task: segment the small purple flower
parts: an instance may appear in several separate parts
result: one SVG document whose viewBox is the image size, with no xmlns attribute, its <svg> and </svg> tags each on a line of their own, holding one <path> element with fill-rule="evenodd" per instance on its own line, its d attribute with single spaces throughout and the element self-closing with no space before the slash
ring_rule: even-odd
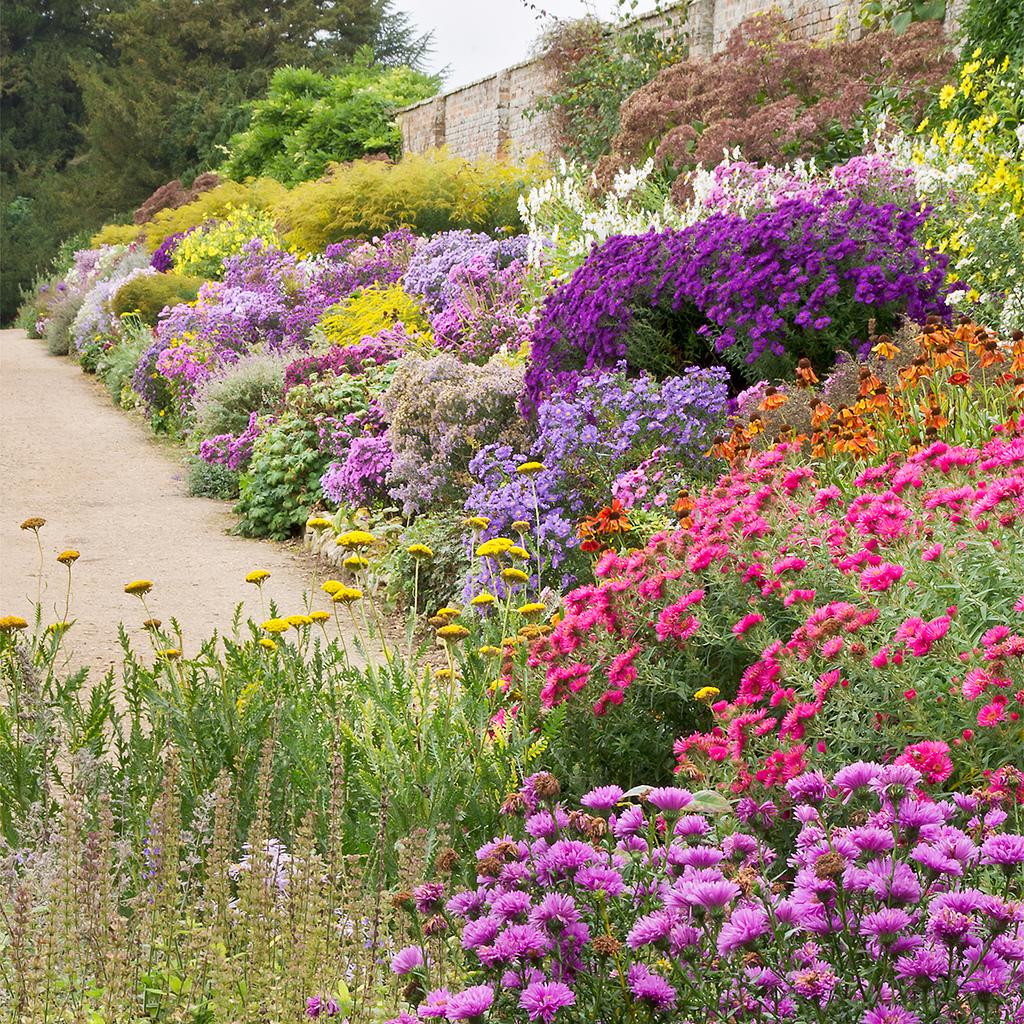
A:
<svg viewBox="0 0 1024 1024">
<path fill-rule="evenodd" d="M 548 893 L 538 906 L 530 912 L 530 923 L 537 927 L 544 927 L 550 931 L 559 932 L 580 920 L 580 916 L 575 903 L 570 895 L 559 893 Z"/>
<path fill-rule="evenodd" d="M 529 893 L 518 890 L 512 891 L 499 893 L 491 902 L 491 912 L 505 923 L 520 922 L 524 921 L 533 904 Z"/>
<path fill-rule="evenodd" d="M 871 762 L 856 762 L 840 769 L 833 777 L 832 783 L 848 800 L 856 790 L 867 787 L 882 772 L 882 766 Z"/>
<path fill-rule="evenodd" d="M 493 1004 L 494 994 L 492 987 L 488 985 L 473 986 L 451 996 L 448 1002 L 447 1013 L 447 1018 L 452 1021 L 465 1020 L 475 1020 L 484 1016 Z"/>
<path fill-rule="evenodd" d="M 666 814 L 676 815 L 684 808 L 693 802 L 693 795 L 688 791 L 678 787 L 659 787 L 647 791 L 645 797 L 648 802 Z"/>
<path fill-rule="evenodd" d="M 447 987 L 429 991 L 424 1002 L 419 1005 L 416 1015 L 421 1019 L 445 1018 L 450 997 L 450 993 Z"/>
<path fill-rule="evenodd" d="M 578 886 L 584 889 L 595 892 L 603 892 L 610 897 L 615 897 L 624 892 L 625 886 L 621 873 L 613 868 L 603 865 L 590 865 L 580 869 L 576 875 L 575 881 Z"/>
<path fill-rule="evenodd" d="M 983 843 L 981 849 L 981 863 L 999 866 L 1008 871 L 1024 863 L 1024 835 L 1012 834 L 1002 834 L 989 837 Z"/>
<path fill-rule="evenodd" d="M 437 910 L 444 893 L 444 887 L 442 883 L 425 883 L 413 889 L 413 897 L 417 911 L 422 914 L 432 914 Z"/>
<path fill-rule="evenodd" d="M 629 933 L 626 941 L 630 948 L 637 949 L 646 945 L 661 945 L 666 942 L 673 927 L 678 922 L 678 916 L 670 910 L 657 910 L 639 918 L 635 923 Z"/>
<path fill-rule="evenodd" d="M 554 981 L 550 982 L 532 982 L 520 994 L 519 1006 L 526 1011 L 530 1020 L 542 1020 L 545 1024 L 549 1024 L 561 1008 L 575 1005 L 576 999 L 575 994 L 562 982 Z"/>
<path fill-rule="evenodd" d="M 622 798 L 624 792 L 621 787 L 613 785 L 596 787 L 581 798 L 580 803 L 592 811 L 606 813 L 612 810 Z"/>
<path fill-rule="evenodd" d="M 332 1017 L 340 1014 L 340 1005 L 330 996 L 322 996 L 318 995 L 307 998 L 305 1013 L 307 1017 L 314 1019 L 324 1016 Z"/>
<path fill-rule="evenodd" d="M 630 968 L 628 974 L 628 983 L 631 992 L 636 999 L 649 1004 L 653 1011 L 662 1011 L 671 1009 L 676 1005 L 677 993 L 674 987 L 658 975 L 651 973 L 648 967 L 640 962 Z"/>
<path fill-rule="evenodd" d="M 769 922 L 766 912 L 760 906 L 736 907 L 722 928 L 717 939 L 718 952 L 723 956 L 750 945 L 769 931 Z"/>
<path fill-rule="evenodd" d="M 862 1024 L 920 1024 L 920 1019 L 918 1015 L 898 1005 L 889 1005 L 875 1008 L 867 1011 L 862 1019 Z"/>
<path fill-rule="evenodd" d="M 404 976 L 419 968 L 424 967 L 424 957 L 420 947 L 410 945 L 401 949 L 391 960 L 391 970 L 395 975 Z"/>
<path fill-rule="evenodd" d="M 913 921 L 913 916 L 901 908 L 888 907 L 869 913 L 862 919 L 860 926 L 860 934 L 875 939 L 883 946 L 891 945 L 902 931 L 908 927 Z"/>
</svg>

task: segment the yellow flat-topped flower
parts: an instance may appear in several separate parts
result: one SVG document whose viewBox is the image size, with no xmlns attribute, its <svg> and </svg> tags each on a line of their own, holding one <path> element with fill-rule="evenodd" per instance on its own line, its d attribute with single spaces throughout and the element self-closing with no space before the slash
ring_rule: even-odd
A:
<svg viewBox="0 0 1024 1024">
<path fill-rule="evenodd" d="M 336 543 L 340 546 L 351 548 L 367 547 L 375 543 L 376 539 L 373 534 L 363 530 L 348 530 L 337 538 Z"/>
<path fill-rule="evenodd" d="M 314 517 L 306 521 L 306 527 L 312 529 L 316 530 L 323 529 L 329 529 L 333 527 L 333 523 L 328 519 L 324 517 Z"/>
<path fill-rule="evenodd" d="M 515 533 L 524 534 L 530 531 L 531 525 L 530 523 L 524 520 L 516 520 L 511 524 L 511 528 Z"/>
<path fill-rule="evenodd" d="M 516 467 L 516 472 L 522 475 L 531 476 L 541 472 L 546 468 L 543 463 L 536 461 L 528 461 L 521 464 Z"/>
<path fill-rule="evenodd" d="M 477 607 L 486 607 L 495 604 L 497 600 L 496 596 L 489 592 L 485 591 L 472 598 L 470 604 Z"/>
<path fill-rule="evenodd" d="M 181 651 L 176 648 L 168 648 L 157 651 L 156 654 L 157 658 L 161 660 L 172 661 L 179 659 L 181 656 Z"/>
<path fill-rule="evenodd" d="M 712 699 L 720 694 L 720 690 L 716 687 L 712 686 L 704 686 L 697 690 L 693 698 L 698 701 L 704 701 Z"/>
<path fill-rule="evenodd" d="M 245 578 L 245 582 L 259 586 L 269 578 L 271 574 L 267 570 L 259 569 L 248 573 Z"/>
<path fill-rule="evenodd" d="M 491 658 L 500 657 L 503 653 L 501 648 L 493 645 L 484 645 L 479 648 L 478 652 L 482 657 Z"/>
<path fill-rule="evenodd" d="M 27 531 L 36 531 L 46 524 L 46 520 L 42 517 L 35 516 L 25 519 L 20 525 L 20 529 Z"/>
<path fill-rule="evenodd" d="M 433 558 L 434 554 L 433 550 L 427 545 L 420 543 L 411 544 L 407 549 L 407 553 L 417 560 L 427 560 Z"/>
<path fill-rule="evenodd" d="M 338 603 L 351 603 L 363 597 L 361 589 L 341 585 L 332 595 L 332 601 Z"/>
<path fill-rule="evenodd" d="M 508 567 L 502 570 L 501 575 L 502 579 L 507 582 L 516 583 L 528 582 L 529 578 L 529 574 L 522 570 L 512 567 Z"/>
<path fill-rule="evenodd" d="M 293 614 L 285 617 L 285 620 L 292 628 L 299 629 L 304 626 L 311 624 L 312 621 L 309 615 L 302 614 Z"/>
<path fill-rule="evenodd" d="M 131 595 L 139 596 L 143 596 L 151 591 L 153 586 L 153 582 L 145 579 L 139 579 L 127 583 L 124 587 L 124 592 Z"/>
<path fill-rule="evenodd" d="M 333 596 L 343 585 L 340 581 L 331 579 L 324 582 L 321 586 L 321 590 L 329 596 Z"/>
<path fill-rule="evenodd" d="M 461 640 L 468 636 L 470 631 L 465 627 L 456 623 L 449 623 L 437 629 L 437 636 L 445 642 L 456 642 Z"/>
<path fill-rule="evenodd" d="M 266 632 L 272 634 L 284 634 L 290 627 L 290 623 L 284 618 L 272 618 L 263 622 L 261 628 Z"/>
<path fill-rule="evenodd" d="M 359 555 L 354 554 L 346 557 L 343 561 L 343 565 L 350 570 L 355 571 L 368 567 L 369 563 L 368 559 Z"/>
<path fill-rule="evenodd" d="M 510 538 L 496 537 L 485 541 L 477 547 L 476 553 L 478 557 L 495 557 L 508 552 L 517 545 Z"/>
<path fill-rule="evenodd" d="M 457 617 L 461 613 L 460 609 L 449 606 L 445 606 L 437 610 L 435 614 L 438 617 L 445 618 L 445 619 Z"/>
<path fill-rule="evenodd" d="M 65 565 L 69 566 L 80 558 L 80 552 L 74 549 L 66 549 L 57 555 L 57 561 Z"/>
<path fill-rule="evenodd" d="M 259 645 L 264 651 L 273 652 L 277 650 L 277 645 L 275 641 L 269 638 L 261 638 L 259 641 Z"/>
<path fill-rule="evenodd" d="M 527 550 L 517 545 L 516 545 L 508 549 L 508 553 L 510 557 L 520 560 L 529 560 L 530 556 Z"/>
<path fill-rule="evenodd" d="M 319 624 L 325 623 L 330 620 L 330 613 L 322 610 L 318 610 L 311 613 L 309 617 L 312 622 Z"/>
<path fill-rule="evenodd" d="M 143 627 L 148 630 L 156 630 L 160 628 L 161 624 L 161 620 L 154 618 L 150 618 L 143 621 Z"/>
<path fill-rule="evenodd" d="M 65 621 L 50 623 L 46 628 L 46 632 L 50 634 L 62 634 L 71 628 L 72 623 Z"/>
<path fill-rule="evenodd" d="M 517 610 L 522 616 L 528 619 L 535 618 L 542 614 L 546 611 L 546 607 L 543 603 L 537 602 L 531 602 L 521 605 Z"/>
<path fill-rule="evenodd" d="M 485 516 L 472 516 L 464 520 L 464 524 L 474 529 L 486 529 L 490 523 L 490 518 Z"/>
<path fill-rule="evenodd" d="M 0 632 L 12 632 L 16 630 L 26 629 L 28 626 L 28 622 L 20 616 L 14 615 L 0 617 Z"/>
</svg>

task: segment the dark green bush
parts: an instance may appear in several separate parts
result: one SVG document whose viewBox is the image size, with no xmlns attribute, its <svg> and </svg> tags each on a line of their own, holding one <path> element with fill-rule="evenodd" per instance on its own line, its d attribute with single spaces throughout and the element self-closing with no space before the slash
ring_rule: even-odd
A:
<svg viewBox="0 0 1024 1024">
<path fill-rule="evenodd" d="M 190 495 L 225 500 L 231 500 L 237 497 L 239 492 L 239 473 L 225 466 L 207 463 L 197 456 L 193 455 L 188 457 L 187 470 L 188 491 Z"/>
<path fill-rule="evenodd" d="M 154 326 L 158 320 L 159 314 L 164 307 L 195 300 L 201 287 L 206 282 L 201 278 L 168 273 L 164 274 L 149 274 L 136 277 L 126 283 L 115 293 L 110 302 L 112 312 L 116 315 L 135 312 L 146 325 Z"/>
</svg>

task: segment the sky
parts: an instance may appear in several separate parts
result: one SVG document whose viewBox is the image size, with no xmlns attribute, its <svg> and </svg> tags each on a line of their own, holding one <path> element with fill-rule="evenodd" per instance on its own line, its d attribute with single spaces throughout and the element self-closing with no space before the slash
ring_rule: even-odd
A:
<svg viewBox="0 0 1024 1024">
<path fill-rule="evenodd" d="M 618 7 L 614 0 L 459 0 L 397 0 L 395 7 L 408 13 L 421 31 L 434 30 L 434 48 L 427 71 L 439 71 L 448 66 L 444 87 L 449 89 L 489 75 L 530 56 L 531 46 L 545 26 L 552 24 L 551 19 L 539 18 L 537 13 L 542 9 L 559 18 L 580 17 L 590 11 L 606 19 Z"/>
</svg>

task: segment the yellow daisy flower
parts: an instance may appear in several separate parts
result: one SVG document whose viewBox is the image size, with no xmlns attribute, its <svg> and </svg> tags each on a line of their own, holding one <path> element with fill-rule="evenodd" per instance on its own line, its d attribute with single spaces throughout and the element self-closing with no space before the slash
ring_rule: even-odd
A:
<svg viewBox="0 0 1024 1024">
<path fill-rule="evenodd" d="M 468 636 L 470 631 L 465 627 L 456 623 L 449 623 L 437 629 L 437 635 L 442 641 L 449 642 L 457 642 L 464 639 Z"/>
<path fill-rule="evenodd" d="M 433 550 L 427 545 L 419 543 L 411 544 L 407 549 L 407 553 L 417 560 L 427 560 L 433 558 L 434 554 Z"/>
<path fill-rule="evenodd" d="M 124 587 L 124 592 L 131 595 L 139 596 L 143 596 L 151 591 L 153 585 L 152 581 L 140 579 L 127 583 Z"/>
<path fill-rule="evenodd" d="M 719 695 L 720 691 L 717 687 L 711 686 L 704 686 L 696 691 L 693 698 L 698 701 L 705 701 L 710 700 Z"/>
<path fill-rule="evenodd" d="M 529 602 L 519 607 L 517 610 L 524 618 L 533 619 L 545 613 L 546 609 L 544 604 L 539 602 Z"/>
<path fill-rule="evenodd" d="M 338 590 L 344 586 L 340 581 L 331 579 L 324 582 L 321 587 L 321 590 L 329 596 L 333 596 Z"/>
<path fill-rule="evenodd" d="M 517 466 L 515 471 L 521 475 L 531 476 L 543 471 L 545 468 L 544 464 L 538 461 L 527 461 Z"/>
<path fill-rule="evenodd" d="M 290 628 L 290 624 L 285 618 L 272 618 L 262 622 L 262 629 L 266 632 L 273 634 L 283 634 Z"/>
<path fill-rule="evenodd" d="M 258 586 L 265 582 L 271 575 L 268 570 L 258 569 L 248 573 L 245 578 L 245 582 Z"/>
<path fill-rule="evenodd" d="M 333 523 L 328 519 L 324 517 L 315 517 L 308 519 L 306 524 L 307 528 L 316 530 L 323 529 L 329 529 L 333 527 Z"/>
<path fill-rule="evenodd" d="M 332 595 L 332 601 L 338 603 L 351 603 L 363 597 L 361 589 L 341 585 Z"/>
<path fill-rule="evenodd" d="M 470 604 L 477 607 L 486 607 L 497 603 L 497 598 L 491 593 L 484 591 L 472 598 Z"/>
<path fill-rule="evenodd" d="M 327 622 L 331 617 L 329 612 L 318 610 L 311 613 L 309 617 L 312 622 L 320 624 Z"/>
<path fill-rule="evenodd" d="M 477 557 L 494 557 L 506 553 L 516 546 L 513 540 L 502 537 L 497 537 L 486 541 L 479 545 L 476 551 Z"/>
<path fill-rule="evenodd" d="M 372 534 L 366 531 L 357 529 L 344 532 L 337 538 L 336 543 L 340 546 L 351 548 L 367 547 L 375 543 L 376 539 Z"/>
<path fill-rule="evenodd" d="M 523 583 L 528 582 L 530 578 L 529 574 L 519 569 L 513 567 L 509 567 L 502 570 L 501 575 L 502 579 L 511 583 Z"/>
</svg>

